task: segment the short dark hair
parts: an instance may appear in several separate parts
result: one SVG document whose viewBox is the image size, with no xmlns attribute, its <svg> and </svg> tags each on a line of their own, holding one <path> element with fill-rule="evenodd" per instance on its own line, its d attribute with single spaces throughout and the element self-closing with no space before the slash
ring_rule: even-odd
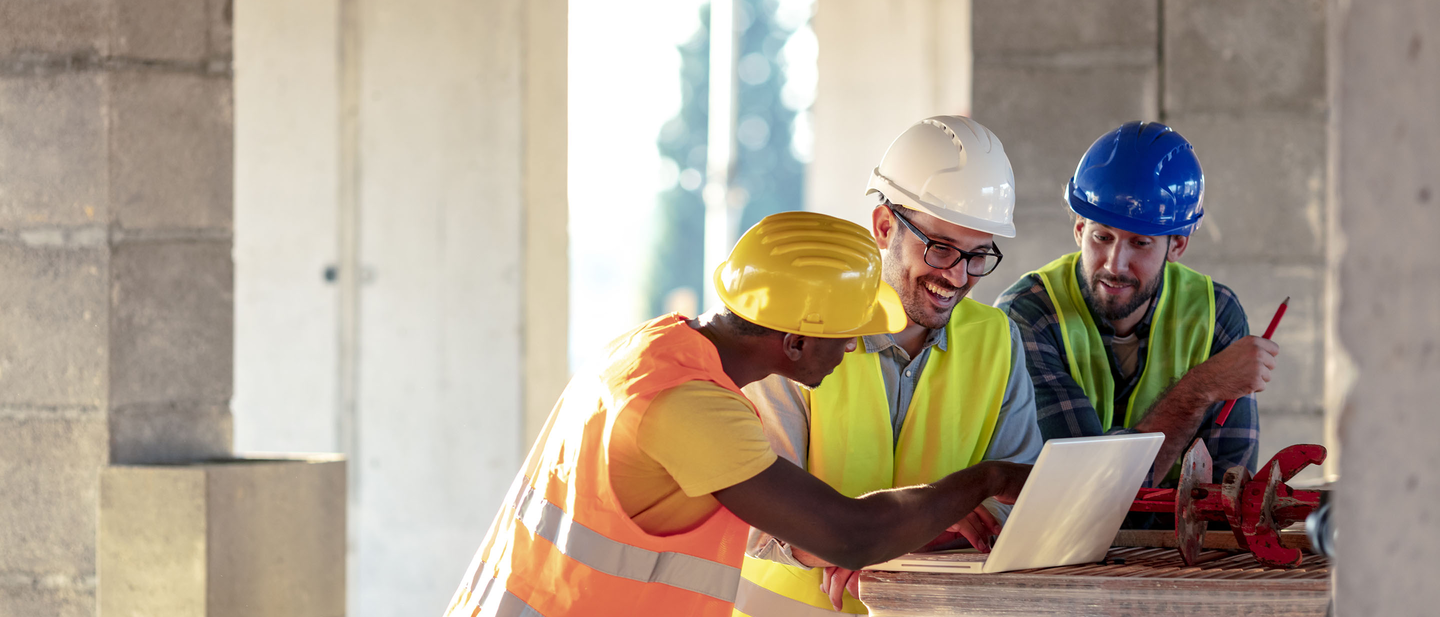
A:
<svg viewBox="0 0 1440 617">
<path fill-rule="evenodd" d="M 726 307 L 720 314 L 721 318 L 725 320 L 733 331 L 742 336 L 749 337 L 760 337 L 783 333 L 777 330 L 756 324 L 736 314 Z"/>
</svg>

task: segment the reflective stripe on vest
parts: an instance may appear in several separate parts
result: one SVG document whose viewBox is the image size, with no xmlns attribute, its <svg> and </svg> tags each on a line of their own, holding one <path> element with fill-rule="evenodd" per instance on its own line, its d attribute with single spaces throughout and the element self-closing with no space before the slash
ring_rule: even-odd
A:
<svg viewBox="0 0 1440 617">
<path fill-rule="evenodd" d="M 1010 320 L 1002 311 L 967 298 L 956 306 L 946 327 L 946 352 L 932 347 L 903 424 L 898 442 L 894 437 L 879 354 L 858 350 L 847 355 L 835 372 L 810 394 L 810 422 L 808 470 L 849 498 L 882 489 L 930 483 L 983 460 L 994 431 L 1012 367 Z M 837 615 L 827 596 L 819 591 L 822 568 L 809 570 L 747 557 L 741 571 L 745 582 L 753 583 L 791 602 L 831 616 Z M 796 614 L 771 603 L 745 610 L 737 600 L 737 612 L 754 617 Z M 865 606 L 846 592 L 843 613 L 865 614 Z"/>
<path fill-rule="evenodd" d="M 819 608 L 777 593 L 748 580 L 741 578 L 738 588 L 734 614 L 745 617 L 779 616 L 796 617 L 835 617 L 836 612 L 828 608 Z"/>
<path fill-rule="evenodd" d="M 748 526 L 722 506 L 687 532 L 663 536 L 650 535 L 634 523 L 615 498 L 608 467 L 610 441 L 617 418 L 632 414 L 643 416 L 656 394 L 687 382 L 708 381 L 744 396 L 724 371 L 713 343 L 687 325 L 683 316 L 671 315 L 648 322 L 617 339 L 607 350 L 607 360 L 596 371 L 579 374 L 568 385 L 507 494 L 506 500 L 451 601 L 447 616 L 516 615 L 625 617 L 642 614 L 677 614 L 718 617 L 732 612 Z"/>
<path fill-rule="evenodd" d="M 533 533 L 553 543 L 563 554 L 600 572 L 642 582 L 661 583 L 713 597 L 726 602 L 734 602 L 741 569 L 736 567 L 680 553 L 652 551 L 613 540 L 576 522 L 561 508 L 548 502 L 531 487 L 527 488 L 517 512 L 519 521 Z"/>
<path fill-rule="evenodd" d="M 1144 368 L 1124 411 L 1122 426 L 1132 428 L 1171 385 L 1191 369 L 1209 358 L 1215 325 L 1214 287 L 1211 278 L 1178 263 L 1168 262 L 1163 271 L 1162 291 L 1153 313 Z M 1076 272 L 1079 252 L 1061 257 L 1033 274 L 1040 278 L 1055 308 L 1071 376 L 1083 389 L 1097 413 L 1103 430 L 1109 431 L 1115 423 L 1115 389 L 1108 353 L 1079 287 Z"/>
<path fill-rule="evenodd" d="M 492 577 L 476 587 L 478 599 L 477 607 L 473 614 L 489 617 L 545 617 L 518 597 L 504 589 L 503 583 Z"/>
</svg>

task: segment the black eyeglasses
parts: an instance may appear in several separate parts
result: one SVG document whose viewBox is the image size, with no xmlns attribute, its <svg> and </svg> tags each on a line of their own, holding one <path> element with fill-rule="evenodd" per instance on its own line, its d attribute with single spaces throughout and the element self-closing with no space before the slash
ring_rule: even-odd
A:
<svg viewBox="0 0 1440 617">
<path fill-rule="evenodd" d="M 893 205 L 886 204 L 891 213 L 908 229 L 927 245 L 923 258 L 928 265 L 941 270 L 952 268 L 962 260 L 966 260 L 966 271 L 968 275 L 979 277 L 987 275 L 994 271 L 1003 257 L 996 245 L 992 252 L 975 252 L 965 251 L 946 243 L 931 240 L 922 232 L 896 210 Z"/>
</svg>

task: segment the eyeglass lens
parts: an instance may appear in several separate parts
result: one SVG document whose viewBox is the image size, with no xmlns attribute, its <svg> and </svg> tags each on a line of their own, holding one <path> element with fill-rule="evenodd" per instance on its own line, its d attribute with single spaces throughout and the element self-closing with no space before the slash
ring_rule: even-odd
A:
<svg viewBox="0 0 1440 617">
<path fill-rule="evenodd" d="M 944 270 L 955 266 L 963 256 L 959 251 L 952 247 L 937 242 L 929 246 L 925 254 L 926 263 L 932 267 Z M 998 255 L 988 253 L 980 254 L 972 253 L 966 264 L 966 270 L 969 275 L 976 276 L 983 276 L 988 274 L 996 268 L 1000 260 Z"/>
</svg>

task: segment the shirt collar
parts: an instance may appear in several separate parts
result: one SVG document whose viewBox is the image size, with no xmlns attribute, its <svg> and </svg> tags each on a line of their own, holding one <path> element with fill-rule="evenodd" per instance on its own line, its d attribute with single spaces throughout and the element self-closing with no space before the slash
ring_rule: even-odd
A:
<svg viewBox="0 0 1440 617">
<path fill-rule="evenodd" d="M 892 334 L 883 333 L 861 337 L 864 353 L 877 353 L 892 347 L 900 348 Z M 947 351 L 947 339 L 944 328 L 927 330 L 926 347 L 935 346 L 942 352 Z"/>
</svg>

